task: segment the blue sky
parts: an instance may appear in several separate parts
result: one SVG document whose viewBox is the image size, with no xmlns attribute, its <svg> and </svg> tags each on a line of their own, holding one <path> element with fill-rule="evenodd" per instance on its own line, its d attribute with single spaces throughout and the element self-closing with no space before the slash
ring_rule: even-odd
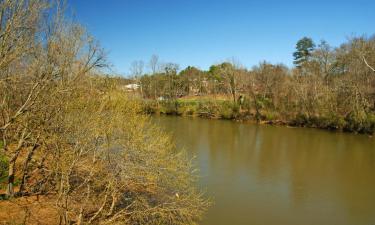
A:
<svg viewBox="0 0 375 225">
<path fill-rule="evenodd" d="M 143 60 L 146 64 L 152 54 L 157 54 L 162 61 L 179 63 L 182 69 L 188 65 L 196 66 L 202 69 L 206 69 L 212 64 L 234 57 L 248 68 L 264 60 L 274 63 L 283 63 L 291 67 L 293 59 L 292 55 L 297 41 L 304 36 L 312 37 L 316 43 L 323 39 L 333 46 L 337 46 L 353 35 L 375 35 L 375 0 L 355 0 L 349 1 L 341 0 L 325 0 L 275 1 L 225 0 L 212 1 L 208 0 L 67 0 L 75 14 L 76 20 L 85 26 L 97 38 L 108 53 L 108 58 L 117 73 L 128 74 L 131 62 L 135 60 Z"/>
</svg>

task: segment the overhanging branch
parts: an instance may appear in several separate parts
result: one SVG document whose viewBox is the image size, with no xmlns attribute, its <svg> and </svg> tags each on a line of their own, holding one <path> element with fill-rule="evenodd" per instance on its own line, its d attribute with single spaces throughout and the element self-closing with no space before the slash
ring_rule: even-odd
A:
<svg viewBox="0 0 375 225">
<path fill-rule="evenodd" d="M 375 69 L 371 66 L 369 65 L 364 56 L 362 56 L 365 63 L 367 67 L 369 67 L 374 73 L 375 71 Z"/>
</svg>

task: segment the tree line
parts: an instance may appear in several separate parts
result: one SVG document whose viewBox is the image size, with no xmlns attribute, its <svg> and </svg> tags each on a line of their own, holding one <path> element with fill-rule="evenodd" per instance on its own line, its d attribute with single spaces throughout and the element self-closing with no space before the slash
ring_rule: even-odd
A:
<svg viewBox="0 0 375 225">
<path fill-rule="evenodd" d="M 145 99 L 166 99 L 162 104 L 148 104 L 146 111 L 163 111 L 162 106 L 175 108 L 168 110 L 180 114 L 202 114 L 206 115 L 208 110 L 214 116 L 236 119 L 252 118 L 258 120 L 302 126 L 308 126 L 368 133 L 373 133 L 375 128 L 375 72 L 373 67 L 375 63 L 375 36 L 369 37 L 361 36 L 352 38 L 334 49 L 325 40 L 316 45 L 311 38 L 305 37 L 299 40 L 296 45 L 296 50 L 293 55 L 295 67 L 291 68 L 281 64 L 273 64 L 263 61 L 249 70 L 234 60 L 229 60 L 219 64 L 213 65 L 206 71 L 190 66 L 178 72 L 178 65 L 169 63 L 157 66 L 157 57 L 153 56 L 149 64 L 153 68 L 159 68 L 159 70 L 154 70 L 149 74 L 137 74 L 134 81 L 140 84 L 140 94 Z M 184 99 L 190 99 L 195 95 L 198 102 L 188 104 Z M 230 116 L 220 115 L 222 110 L 229 111 Z M 225 99 L 225 105 L 216 99 Z"/>
<path fill-rule="evenodd" d="M 141 109 L 139 104 L 127 95 L 118 85 L 114 79 L 102 75 L 107 63 L 104 51 L 93 37 L 87 33 L 84 27 L 67 17 L 65 1 L 37 0 L 2 0 L 0 4 L 0 195 L 1 214 L 9 215 L 4 223 L 35 224 L 196 224 L 209 203 L 195 187 L 196 176 L 190 162 L 185 155 L 175 147 L 169 137 L 151 124 L 147 117 L 139 113 Z"/>
</svg>

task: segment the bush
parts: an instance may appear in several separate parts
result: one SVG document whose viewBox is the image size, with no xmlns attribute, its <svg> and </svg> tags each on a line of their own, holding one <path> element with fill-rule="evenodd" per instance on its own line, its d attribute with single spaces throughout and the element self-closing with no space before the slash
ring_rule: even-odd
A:
<svg viewBox="0 0 375 225">
<path fill-rule="evenodd" d="M 9 162 L 8 164 L 8 159 L 4 153 L 0 150 L 1 151 L 0 154 L 0 183 L 4 181 L 3 180 L 7 177 L 8 172 L 8 168 Z M 3 144 L 0 140 L 0 148 L 1 150 L 3 148 Z"/>
<path fill-rule="evenodd" d="M 341 117 L 332 113 L 331 113 L 327 116 L 323 116 L 319 118 L 317 118 L 317 122 L 316 123 L 317 127 L 332 130 L 341 130 L 345 127 L 346 123 L 344 119 L 344 118 Z"/>
<path fill-rule="evenodd" d="M 149 101 L 146 100 L 142 101 L 142 112 L 148 114 L 154 114 L 159 112 L 159 110 L 160 110 L 156 101 Z"/>
<path fill-rule="evenodd" d="M 346 125 L 344 128 L 345 131 L 362 133 L 373 134 L 375 130 L 375 115 L 373 114 L 355 115 L 354 113 L 350 113 L 345 119 L 346 123 Z"/>
<path fill-rule="evenodd" d="M 4 145 L 2 140 L 1 142 L 0 140 L 0 181 L 1 183 L 1 178 L 7 173 L 8 169 L 8 159 L 4 153 L 3 150 Z"/>
<path fill-rule="evenodd" d="M 178 105 L 177 114 L 180 115 L 194 115 L 197 111 L 197 106 L 196 102 L 179 102 Z"/>
<path fill-rule="evenodd" d="M 220 117 L 226 119 L 233 119 L 237 117 L 239 113 L 239 105 L 235 103 L 227 101 L 225 101 L 220 104 L 219 112 L 220 110 Z"/>
<path fill-rule="evenodd" d="M 275 112 L 267 111 L 263 113 L 263 116 L 264 120 L 269 121 L 273 121 L 277 119 L 278 118 L 278 114 Z"/>
<path fill-rule="evenodd" d="M 219 107 L 217 103 L 218 102 L 212 101 L 200 101 L 198 104 L 198 114 L 203 117 L 208 117 L 212 118 L 215 117 L 219 117 Z"/>
<path fill-rule="evenodd" d="M 307 115 L 305 114 L 300 113 L 296 115 L 294 119 L 293 118 L 291 124 L 297 126 L 305 126 L 308 122 L 309 120 Z"/>
<path fill-rule="evenodd" d="M 168 101 L 164 101 L 160 102 L 159 112 L 162 114 L 173 115 L 177 115 L 178 113 L 178 102 L 175 100 L 166 100 Z"/>
</svg>

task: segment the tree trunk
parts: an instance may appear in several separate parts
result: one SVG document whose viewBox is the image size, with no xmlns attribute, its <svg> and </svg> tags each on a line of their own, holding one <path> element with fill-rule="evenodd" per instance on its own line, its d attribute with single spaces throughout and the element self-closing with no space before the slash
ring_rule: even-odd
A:
<svg viewBox="0 0 375 225">
<path fill-rule="evenodd" d="M 23 131 L 17 147 L 12 157 L 9 162 L 8 177 L 8 183 L 6 193 L 7 196 L 12 197 L 14 196 L 14 192 L 15 168 L 16 161 L 19 155 L 25 139 L 26 135 L 26 129 L 23 130 Z"/>
<path fill-rule="evenodd" d="M 10 163 L 8 173 L 8 182 L 6 191 L 6 195 L 10 197 L 13 197 L 14 195 L 14 176 L 15 168 L 14 170 L 15 164 L 16 163 Z"/>
<path fill-rule="evenodd" d="M 19 193 L 22 193 L 24 191 L 26 180 L 28 176 L 28 167 L 29 163 L 31 160 L 35 151 L 39 146 L 38 144 L 35 144 L 31 150 L 29 152 L 24 164 L 23 171 L 22 179 L 21 182 L 19 190 Z"/>
</svg>

